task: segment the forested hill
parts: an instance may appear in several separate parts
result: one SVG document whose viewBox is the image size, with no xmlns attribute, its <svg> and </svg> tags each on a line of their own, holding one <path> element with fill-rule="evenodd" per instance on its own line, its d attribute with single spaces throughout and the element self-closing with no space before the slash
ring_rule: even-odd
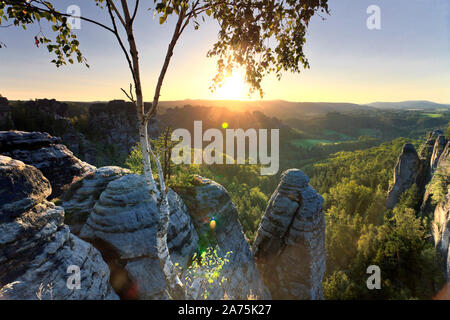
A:
<svg viewBox="0 0 450 320">
<path fill-rule="evenodd" d="M 247 110 L 251 112 L 256 111 L 262 112 L 270 117 L 276 117 L 282 119 L 302 117 L 302 118 L 320 115 L 329 112 L 352 112 L 366 110 L 374 110 L 376 109 L 370 106 L 348 103 L 311 102 L 291 102 L 282 100 L 258 101 L 244 101 L 222 100 L 183 100 L 181 101 L 164 101 L 160 103 L 162 113 L 163 111 L 169 108 L 184 106 L 195 106 L 221 108 L 227 108 L 232 111 L 238 111 Z"/>
<path fill-rule="evenodd" d="M 382 109 L 391 109 L 412 110 L 425 110 L 450 109 L 450 104 L 446 104 L 436 103 L 429 101 L 404 101 L 402 102 L 378 102 L 370 103 L 369 106 Z"/>
</svg>

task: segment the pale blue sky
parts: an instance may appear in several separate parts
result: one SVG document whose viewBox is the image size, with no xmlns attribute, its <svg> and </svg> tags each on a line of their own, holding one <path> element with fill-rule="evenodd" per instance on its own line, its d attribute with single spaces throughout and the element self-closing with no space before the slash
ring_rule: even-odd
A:
<svg viewBox="0 0 450 320">
<path fill-rule="evenodd" d="M 331 15 L 324 21 L 317 16 L 310 26 L 305 50 L 312 68 L 299 75 L 288 74 L 279 82 L 271 77 L 264 81 L 265 99 L 281 99 L 293 101 L 335 101 L 365 103 L 377 101 L 426 100 L 450 104 L 450 1 L 443 0 L 329 0 Z M 90 69 L 78 65 L 56 68 L 50 63 L 51 57 L 45 48 L 37 49 L 34 45 L 33 37 L 37 32 L 36 26 L 25 32 L 17 28 L 0 28 L 0 41 L 6 43 L 7 48 L 0 49 L 0 93 L 11 99 L 49 98 L 83 101 L 123 98 L 119 87 L 127 87 L 130 80 L 127 65 L 113 36 L 97 27 L 82 21 L 82 29 L 77 32 L 81 43 L 80 47 L 89 61 Z M 177 46 L 162 93 L 162 100 L 195 99 L 216 99 L 217 95 L 210 93 L 208 89 L 215 70 L 215 60 L 205 58 L 207 50 L 214 42 L 217 30 L 215 22 L 211 21 L 201 26 L 200 30 L 188 29 Z M 166 50 L 173 25 L 173 20 L 161 27 L 151 13 L 144 10 L 138 17 L 136 30 L 142 65 L 145 100 L 151 100 L 155 82 Z M 64 10 L 71 4 L 78 4 L 84 16 L 102 19 L 106 14 L 93 6 L 91 0 L 59 0 L 57 8 Z M 381 30 L 370 30 L 366 27 L 367 7 L 373 4 L 381 7 Z M 148 0 L 144 4 L 152 5 L 154 1 Z"/>
</svg>

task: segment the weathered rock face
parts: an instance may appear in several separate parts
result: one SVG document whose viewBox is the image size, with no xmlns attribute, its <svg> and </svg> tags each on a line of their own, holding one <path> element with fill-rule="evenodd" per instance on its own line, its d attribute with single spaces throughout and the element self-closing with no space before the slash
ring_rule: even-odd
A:
<svg viewBox="0 0 450 320">
<path fill-rule="evenodd" d="M 81 229 L 80 237 L 92 243 L 101 251 L 111 270 L 111 282 L 117 293 L 124 299 L 167 299 L 166 284 L 156 253 L 156 234 L 159 218 L 159 211 L 155 199 L 149 195 L 145 180 L 142 176 L 131 174 L 127 170 L 116 167 L 98 168 L 95 174 L 88 175 L 73 185 L 65 195 L 63 205 L 70 217 L 68 222 L 76 233 Z M 210 226 L 205 221 L 214 216 L 217 222 L 217 227 L 214 232 L 215 243 L 220 249 L 220 255 L 225 256 L 227 252 L 232 252 L 230 260 L 224 267 L 222 274 L 227 280 L 225 284 L 210 294 L 208 298 L 217 299 L 223 298 L 226 292 L 230 299 L 245 299 L 251 295 L 263 298 L 269 298 L 270 294 L 263 284 L 253 260 L 253 256 L 238 221 L 236 209 L 225 189 L 212 181 L 198 177 L 196 186 L 178 190 L 182 197 L 170 189 L 168 195 L 170 210 L 170 222 L 168 238 L 168 245 L 172 260 L 185 270 L 193 255 L 205 243 L 199 243 L 198 233 L 203 234 Z M 195 286 L 188 288 L 190 297 L 201 297 Z M 182 198 L 189 204 L 187 208 Z"/>
<path fill-rule="evenodd" d="M 55 118 L 63 118 L 67 117 L 68 113 L 68 104 L 63 102 L 56 101 L 55 99 L 35 99 L 37 100 L 32 100 L 24 102 L 24 107 L 38 110 L 41 112 L 51 115 Z"/>
<path fill-rule="evenodd" d="M 14 123 L 12 117 L 12 109 L 9 105 L 9 102 L 7 98 L 3 97 L 0 94 L 0 130 L 9 130 L 13 128 L 14 128 Z"/>
<path fill-rule="evenodd" d="M 439 151 L 439 147 L 443 142 L 443 147 L 445 147 L 445 142 L 441 140 L 444 138 L 442 130 L 435 130 L 428 133 L 426 142 L 422 145 L 419 153 L 419 157 L 421 161 L 420 171 L 418 174 L 416 183 L 423 197 L 426 186 L 431 179 L 433 171 L 434 170 L 433 165 L 436 165 L 437 163 Z"/>
<path fill-rule="evenodd" d="M 158 260 L 156 248 L 156 235 L 159 218 L 159 211 L 156 201 L 149 193 L 144 177 L 139 175 L 130 174 L 119 177 L 123 173 L 107 168 L 101 173 L 82 179 L 87 180 L 79 190 L 86 189 L 90 198 L 86 203 L 92 200 L 92 193 L 88 188 L 100 190 L 104 188 L 94 181 L 101 175 L 110 175 L 103 180 L 114 177 L 104 189 L 93 206 L 90 214 L 80 233 L 80 237 L 91 242 L 101 251 L 111 270 L 111 282 L 116 292 L 124 299 L 166 299 L 166 283 Z M 173 261 L 178 263 L 184 268 L 197 248 L 198 237 L 186 208 L 182 201 L 175 192 L 169 189 L 170 221 L 168 240 L 168 246 Z"/>
<path fill-rule="evenodd" d="M 432 228 L 431 232 L 433 237 L 436 248 L 441 252 L 445 260 L 444 271 L 448 278 L 450 270 L 449 250 L 450 226 L 450 194 L 449 190 L 450 182 L 450 143 L 439 129 L 428 134 L 427 139 L 421 149 L 420 156 L 418 156 L 413 146 L 408 144 L 404 146 L 395 168 L 394 177 L 394 183 L 389 192 L 386 204 L 388 209 L 392 209 L 397 203 L 401 194 L 414 184 L 418 186 L 422 196 L 420 210 L 421 215 L 429 217 L 433 219 Z M 438 197 L 432 194 L 437 193 Z"/>
<path fill-rule="evenodd" d="M 447 143 L 443 151 L 439 153 L 439 157 L 436 161 L 437 163 L 431 183 L 430 183 L 434 188 L 428 187 L 421 209 L 423 213 L 428 214 L 430 210 L 434 210 L 433 214 L 432 233 L 434 241 L 436 247 L 441 253 L 444 258 L 444 271 L 447 277 L 450 278 L 450 245 L 449 247 L 450 239 L 450 142 Z M 436 198 L 431 192 L 439 192 L 446 195 L 439 203 L 435 204 L 433 203 L 432 198 Z M 434 190 L 438 188 L 441 190 Z"/>
<path fill-rule="evenodd" d="M 22 162 L 0 155 L 0 299 L 114 299 L 118 296 L 113 292 L 109 283 L 109 270 L 98 251 L 89 244 L 70 234 L 69 229 L 63 222 L 64 218 L 64 210 L 45 200 L 51 193 L 50 183 L 39 170 Z M 69 266 L 79 266 L 81 273 L 81 289 L 70 289 L 67 285 L 70 275 L 67 270 Z"/>
<path fill-rule="evenodd" d="M 138 131 L 138 124 L 135 105 L 130 102 L 126 102 L 122 100 L 115 100 L 107 103 L 108 104 L 100 103 L 91 105 L 89 109 L 89 123 L 92 128 L 96 128 L 97 136 L 98 140 L 111 145 L 118 146 L 121 150 L 117 150 L 125 155 L 129 153 L 139 140 Z M 148 127 L 150 137 L 156 137 L 158 134 L 158 124 L 152 119 Z M 146 110 L 150 105 L 146 103 Z"/>
<path fill-rule="evenodd" d="M 107 167 L 98 168 L 95 172 L 87 174 L 84 179 L 81 179 L 73 184 L 72 184 L 63 197 L 63 206 L 65 210 L 65 221 L 70 227 L 72 233 L 78 235 L 90 214 L 96 202 L 99 198 L 101 194 L 106 188 L 109 182 L 119 178 L 124 175 L 132 173 L 129 170 L 118 167 L 111 166 Z"/>
<path fill-rule="evenodd" d="M 436 248 L 440 250 L 441 253 L 444 258 L 444 271 L 447 278 L 450 278 L 450 245 L 449 247 L 450 239 L 450 190 L 444 200 L 437 205 L 434 214 L 434 220 L 432 226 L 432 233 Z"/>
<path fill-rule="evenodd" d="M 274 299 L 323 299 L 322 281 L 326 266 L 325 245 L 325 222 L 322 210 L 323 199 L 309 184 L 309 178 L 301 171 L 297 169 L 291 169 L 282 174 L 280 183 L 271 198 L 263 218 L 259 227 L 253 250 L 258 268 L 265 283 L 269 289 Z"/>
<path fill-rule="evenodd" d="M 53 137 L 46 133 L 34 132 L 10 131 L 0 131 L 0 154 L 22 161 L 39 169 L 50 182 L 52 186 L 53 191 L 49 198 L 59 197 L 72 182 L 86 174 L 95 170 L 96 168 L 76 158 L 71 151 L 61 144 L 59 138 Z"/>
<path fill-rule="evenodd" d="M 252 252 L 238 220 L 237 210 L 225 188 L 211 180 L 196 175 L 193 181 L 194 186 L 190 187 L 176 188 L 177 193 L 182 197 L 188 208 L 200 237 L 200 247 L 219 247 L 218 255 L 223 257 L 230 251 L 229 262 L 224 265 L 221 275 L 227 279 L 223 285 L 219 286 L 209 293 L 208 299 L 223 299 L 226 293 L 229 299 L 246 299 L 252 295 L 262 299 L 270 299 L 270 294 L 264 285 L 255 264 Z M 216 224 L 215 229 L 211 229 L 210 224 L 212 218 Z M 200 295 L 194 289 L 191 293 L 194 298 Z"/>
<path fill-rule="evenodd" d="M 442 147 L 442 141 L 436 140 L 436 145 L 435 150 L 433 153 L 432 166 L 431 164 L 433 175 L 431 181 L 433 185 L 434 180 L 444 178 L 440 176 L 442 176 L 444 172 L 448 172 L 450 165 L 450 141 L 447 142 L 444 149 L 440 150 Z M 426 188 L 420 209 L 423 215 L 429 216 L 433 213 L 436 208 L 436 204 L 432 202 L 433 192 L 432 188 L 428 185 Z M 450 182 L 447 182 L 448 185 Z"/>
<path fill-rule="evenodd" d="M 62 141 L 77 157 L 90 164 L 97 164 L 97 151 L 94 144 L 88 140 L 86 138 L 83 134 L 75 130 L 75 128 L 71 125 L 69 120 L 67 124 L 67 129 L 65 133 L 61 137 Z"/>
<path fill-rule="evenodd" d="M 396 166 L 394 170 L 394 177 L 393 184 L 388 191 L 388 194 L 386 202 L 386 207 L 390 209 L 394 208 L 396 204 L 397 204 L 402 193 L 412 186 L 415 183 L 422 179 L 422 163 L 413 145 L 411 144 L 405 144 L 399 157 Z"/>
<path fill-rule="evenodd" d="M 438 165 L 439 160 L 446 146 L 447 142 L 447 140 L 444 135 L 440 135 L 436 138 L 435 142 L 432 155 L 430 164 L 431 172 L 433 173 L 437 167 Z"/>
</svg>

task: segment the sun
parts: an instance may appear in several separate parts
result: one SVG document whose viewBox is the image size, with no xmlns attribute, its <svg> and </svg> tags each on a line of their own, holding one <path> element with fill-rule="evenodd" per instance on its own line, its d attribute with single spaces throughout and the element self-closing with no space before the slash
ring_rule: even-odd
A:
<svg viewBox="0 0 450 320">
<path fill-rule="evenodd" d="M 221 87 L 216 89 L 215 95 L 217 99 L 226 100 L 241 100 L 246 99 L 248 90 L 245 82 L 245 78 L 243 72 L 234 71 L 231 75 L 226 77 Z"/>
</svg>

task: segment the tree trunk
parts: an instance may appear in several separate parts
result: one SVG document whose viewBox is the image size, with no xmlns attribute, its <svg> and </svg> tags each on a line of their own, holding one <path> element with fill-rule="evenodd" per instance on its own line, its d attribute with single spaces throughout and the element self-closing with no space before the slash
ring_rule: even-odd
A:
<svg viewBox="0 0 450 320">
<path fill-rule="evenodd" d="M 157 196 L 158 192 L 153 176 L 151 167 L 150 154 L 150 148 L 148 136 L 148 128 L 147 130 L 148 125 L 147 121 L 141 120 L 139 126 L 139 130 L 140 142 L 142 154 L 142 158 L 144 170 L 144 175 L 148 186 L 150 190 Z"/>
<path fill-rule="evenodd" d="M 158 225 L 157 238 L 157 252 L 160 264 L 167 283 L 169 287 L 169 295 L 174 299 L 185 299 L 185 293 L 183 285 L 180 280 L 171 259 L 167 242 L 167 236 L 169 228 L 170 210 L 165 186 L 164 177 L 159 159 L 152 151 L 148 135 L 148 121 L 141 119 L 139 127 L 140 140 L 141 146 L 144 169 L 144 175 L 149 188 L 150 195 L 155 195 L 158 202 L 160 217 Z M 150 155 L 154 158 L 157 166 L 160 184 L 159 191 L 156 185 L 151 169 Z"/>
<path fill-rule="evenodd" d="M 153 191 L 157 198 L 160 214 L 160 219 L 157 234 L 157 251 L 159 260 L 167 283 L 169 287 L 169 295 L 174 299 L 183 299 L 186 297 L 183 285 L 178 276 L 170 257 L 167 242 L 167 237 L 169 226 L 169 216 L 170 210 L 165 188 L 164 177 L 159 160 L 154 154 L 149 143 L 148 134 L 148 122 L 150 118 L 145 112 L 140 75 L 139 58 L 133 30 L 133 22 L 129 10 L 127 0 L 121 0 L 122 7 L 125 19 L 124 24 L 130 49 L 132 70 L 135 86 L 137 114 L 139 123 L 139 131 L 145 177 L 151 193 Z M 151 168 L 150 155 L 155 159 L 158 169 L 160 184 L 160 190 L 157 189 L 152 173 Z M 167 58 L 163 68 L 164 72 L 163 76 L 158 79 L 159 89 L 160 89 L 168 63 Z M 155 112 L 158 100 L 155 100 L 151 107 Z M 172 51 L 176 41 L 172 40 L 170 47 Z M 176 31 L 180 29 L 181 22 L 179 18 Z M 114 8 L 114 3 L 110 1 L 109 2 Z M 159 91 L 155 96 L 159 96 Z"/>
<path fill-rule="evenodd" d="M 160 214 L 157 235 L 157 252 L 160 264 L 169 286 L 169 294 L 172 299 L 186 299 L 186 294 L 184 287 L 179 278 L 177 272 L 172 262 L 168 248 L 167 240 L 170 218 L 170 209 L 167 196 L 168 192 L 168 188 L 166 189 L 163 172 L 162 169 L 161 164 L 158 158 L 150 148 L 150 152 L 156 163 L 160 184 L 160 192 L 158 201 Z"/>
</svg>

